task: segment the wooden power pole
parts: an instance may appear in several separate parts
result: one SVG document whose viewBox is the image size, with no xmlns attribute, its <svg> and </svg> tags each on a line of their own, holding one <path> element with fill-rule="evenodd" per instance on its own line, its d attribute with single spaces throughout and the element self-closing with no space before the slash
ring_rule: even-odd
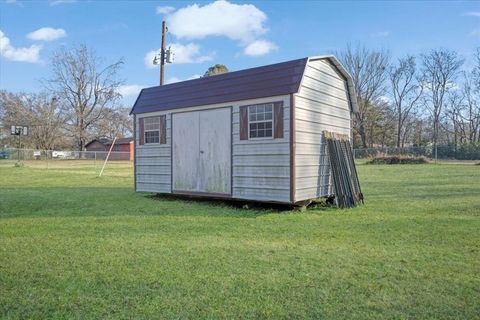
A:
<svg viewBox="0 0 480 320">
<path fill-rule="evenodd" d="M 161 86 L 164 85 L 164 78 L 165 60 L 166 57 L 165 40 L 167 30 L 166 23 L 164 20 L 162 23 L 162 32 L 161 45 L 160 64 L 160 84 Z"/>
</svg>

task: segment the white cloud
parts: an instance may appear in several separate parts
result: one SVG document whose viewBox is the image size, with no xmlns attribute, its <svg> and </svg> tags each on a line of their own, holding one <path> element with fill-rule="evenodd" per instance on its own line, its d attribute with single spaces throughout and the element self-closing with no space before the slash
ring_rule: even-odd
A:
<svg viewBox="0 0 480 320">
<path fill-rule="evenodd" d="M 159 50 L 154 50 L 147 52 L 147 53 L 144 58 L 144 62 L 146 67 L 149 68 L 156 68 L 157 66 L 153 64 L 153 61 L 156 55 L 158 54 Z"/>
<path fill-rule="evenodd" d="M 388 37 L 390 35 L 390 31 L 380 31 L 378 32 L 372 33 L 371 32 L 370 37 L 375 38 L 384 37 Z"/>
<path fill-rule="evenodd" d="M 469 34 L 470 36 L 479 37 L 480 37 L 480 29 L 476 29 L 472 30 Z"/>
<path fill-rule="evenodd" d="M 38 41 L 50 41 L 65 37 L 66 37 L 66 33 L 65 30 L 60 28 L 56 29 L 48 27 L 44 27 L 39 29 L 28 34 L 27 33 L 27 38 Z"/>
<path fill-rule="evenodd" d="M 393 101 L 387 96 L 383 95 L 379 97 L 378 98 L 379 102 L 387 104 L 389 104 Z"/>
<path fill-rule="evenodd" d="M 134 96 L 138 95 L 143 88 L 147 87 L 148 86 L 141 85 L 137 85 L 133 84 L 135 85 L 122 85 L 118 88 L 118 92 L 124 97 L 129 96 Z"/>
<path fill-rule="evenodd" d="M 13 47 L 10 43 L 10 39 L 0 30 L 0 56 L 8 60 L 34 63 L 39 62 L 39 54 L 41 47 L 40 45 L 33 45 L 27 48 L 17 48 Z"/>
<path fill-rule="evenodd" d="M 168 84 L 174 83 L 182 81 L 180 78 L 176 77 L 171 77 L 167 79 L 165 83 Z"/>
<path fill-rule="evenodd" d="M 200 48 L 197 44 L 191 43 L 185 45 L 177 43 L 171 43 L 171 49 L 174 54 L 174 64 L 196 63 L 200 63 L 212 60 L 213 57 L 210 55 L 202 55 L 200 52 Z M 149 68 L 153 68 L 157 67 L 153 64 L 153 60 L 156 54 L 160 52 L 159 48 L 158 50 L 153 50 L 147 53 L 144 59 L 145 65 Z"/>
<path fill-rule="evenodd" d="M 5 3 L 8 4 L 16 5 L 22 7 L 23 7 L 23 4 L 19 2 L 16 0 L 6 0 Z"/>
<path fill-rule="evenodd" d="M 266 14 L 251 4 L 233 4 L 223 0 L 219 0 L 212 3 L 202 6 L 195 4 L 177 10 L 166 17 L 171 33 L 178 38 L 193 39 L 201 39 L 210 36 L 225 36 L 233 40 L 241 41 L 244 44 L 248 44 L 256 39 L 267 31 L 264 24 L 267 19 Z"/>
<path fill-rule="evenodd" d="M 208 55 L 200 55 L 200 47 L 194 43 L 190 43 L 186 45 L 183 45 L 178 43 L 174 43 L 170 45 L 172 52 L 173 50 L 175 62 L 180 64 L 183 63 L 200 63 L 212 60 L 212 56 Z"/>
<path fill-rule="evenodd" d="M 201 78 L 202 76 L 198 74 L 194 74 L 194 75 L 189 77 L 188 79 L 187 77 L 187 80 L 191 80 Z"/>
<path fill-rule="evenodd" d="M 447 84 L 447 88 L 454 91 L 458 91 L 462 89 L 461 88 L 460 84 L 453 82 L 451 82 Z"/>
<path fill-rule="evenodd" d="M 268 16 L 254 5 L 250 4 L 234 4 L 224 0 L 218 0 L 211 3 L 203 5 L 193 4 L 177 10 L 171 7 L 158 7 L 156 12 L 166 14 L 166 19 L 169 27 L 169 31 L 178 39 L 202 39 L 211 36 L 223 36 L 238 42 L 244 49 L 244 54 L 251 56 L 262 56 L 279 48 L 273 43 L 259 38 L 267 32 L 265 25 Z M 181 63 L 178 54 L 175 62 Z"/>
<path fill-rule="evenodd" d="M 64 4 L 70 4 L 78 2 L 75 0 L 49 0 L 49 2 L 50 6 L 54 6 Z"/>
<path fill-rule="evenodd" d="M 276 50 L 279 48 L 273 43 L 268 41 L 262 40 L 256 40 L 248 45 L 244 50 L 244 53 L 249 56 L 259 56 L 267 54 L 272 51 Z"/>
<path fill-rule="evenodd" d="M 480 11 L 476 12 L 466 12 L 462 15 L 466 16 L 469 16 L 480 17 Z"/>
<path fill-rule="evenodd" d="M 201 78 L 202 76 L 198 74 L 193 75 L 185 79 L 181 79 L 177 77 L 171 77 L 166 80 L 166 84 L 169 84 L 184 81 L 196 79 Z"/>
<path fill-rule="evenodd" d="M 175 8 L 171 6 L 157 6 L 156 10 L 156 14 L 160 15 L 164 15 L 172 13 L 174 10 L 175 12 Z"/>
</svg>

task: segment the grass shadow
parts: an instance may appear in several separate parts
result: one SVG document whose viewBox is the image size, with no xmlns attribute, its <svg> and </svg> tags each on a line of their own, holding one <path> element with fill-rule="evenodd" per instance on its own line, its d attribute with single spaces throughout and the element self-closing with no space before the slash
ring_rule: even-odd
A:
<svg viewBox="0 0 480 320">
<path fill-rule="evenodd" d="M 162 194 L 152 194 L 145 197 L 157 201 L 166 201 L 175 202 L 180 201 L 191 204 L 200 204 L 214 208 L 223 208 L 245 210 L 248 212 L 255 213 L 258 215 L 276 213 L 289 213 L 293 211 L 299 211 L 294 205 L 288 204 L 265 202 L 261 202 L 242 199 L 220 199 L 186 195 Z M 315 200 L 307 206 L 307 212 L 324 212 L 339 209 L 331 202 L 330 202 L 325 198 L 320 198 Z"/>
<path fill-rule="evenodd" d="M 207 217 L 254 218 L 265 215 L 287 213 L 291 212 L 291 206 L 278 204 L 256 203 L 248 201 L 232 200 L 227 201 L 208 198 L 146 193 L 136 193 L 133 189 L 118 187 L 44 187 L 38 186 L 26 188 L 17 187 L 11 188 L 3 188 L 0 197 L 0 218 L 25 217 L 79 217 L 94 216 L 98 217 L 117 216 L 170 216 L 187 217 L 202 216 Z"/>
<path fill-rule="evenodd" d="M 215 208 L 241 209 L 251 213 L 264 214 L 288 212 L 292 211 L 293 206 L 288 204 L 260 202 L 238 199 L 228 199 L 210 198 L 197 196 L 166 194 L 151 194 L 144 197 L 157 201 L 162 201 L 175 202 L 180 201 L 191 204 L 199 204 Z"/>
</svg>

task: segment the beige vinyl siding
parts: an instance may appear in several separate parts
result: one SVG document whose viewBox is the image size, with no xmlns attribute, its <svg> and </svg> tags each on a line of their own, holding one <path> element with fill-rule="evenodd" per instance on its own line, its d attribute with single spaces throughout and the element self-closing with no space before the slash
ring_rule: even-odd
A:
<svg viewBox="0 0 480 320">
<path fill-rule="evenodd" d="M 135 143 L 136 153 L 136 190 L 140 192 L 171 193 L 171 189 L 171 135 L 170 131 L 171 125 L 171 118 L 170 114 L 166 114 L 166 133 L 167 135 L 166 144 L 149 144 L 139 145 L 140 138 L 139 125 L 139 119 L 142 117 L 157 116 L 164 113 L 157 113 L 149 113 L 138 115 L 136 118 L 136 139 Z"/>
<path fill-rule="evenodd" d="M 295 96 L 295 124 L 296 132 L 295 139 L 296 143 L 295 154 L 295 201 L 299 201 L 321 197 L 332 193 L 329 164 L 326 146 L 322 133 L 324 131 L 336 132 L 350 136 L 351 119 L 350 106 L 347 90 L 347 82 L 337 71 L 335 67 L 326 59 L 310 60 L 306 67 L 299 92 Z"/>
<path fill-rule="evenodd" d="M 234 198 L 264 201 L 290 202 L 290 145 L 289 141 L 290 137 L 290 96 L 286 96 L 258 99 L 258 101 L 247 101 L 239 103 L 233 105 L 232 141 L 233 191 L 232 197 Z M 276 102 L 283 101 L 284 111 L 284 137 L 275 139 L 269 138 L 265 139 L 245 140 L 240 140 L 239 115 L 239 106 L 260 103 Z"/>
<path fill-rule="evenodd" d="M 232 198 L 265 201 L 290 202 L 290 109 L 290 95 L 267 98 L 255 99 L 223 104 L 209 105 L 175 110 L 174 112 L 215 109 L 215 108 L 232 106 Z M 136 161 L 137 191 L 171 193 L 171 112 L 155 112 L 137 115 L 137 131 L 139 117 L 155 116 L 167 113 L 166 121 L 167 125 L 167 145 L 139 145 L 139 132 L 137 132 L 137 151 Z M 273 102 L 283 101 L 284 113 L 284 138 L 270 139 L 240 140 L 239 123 L 239 106 Z"/>
</svg>

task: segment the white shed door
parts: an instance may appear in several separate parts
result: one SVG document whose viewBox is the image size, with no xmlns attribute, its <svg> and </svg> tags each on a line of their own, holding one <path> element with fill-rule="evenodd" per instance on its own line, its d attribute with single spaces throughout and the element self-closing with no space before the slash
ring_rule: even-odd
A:
<svg viewBox="0 0 480 320">
<path fill-rule="evenodd" d="M 198 192 L 220 194 L 231 194 L 231 108 L 222 108 L 220 109 L 208 110 L 173 114 L 172 136 L 173 140 L 173 192 Z"/>
</svg>

